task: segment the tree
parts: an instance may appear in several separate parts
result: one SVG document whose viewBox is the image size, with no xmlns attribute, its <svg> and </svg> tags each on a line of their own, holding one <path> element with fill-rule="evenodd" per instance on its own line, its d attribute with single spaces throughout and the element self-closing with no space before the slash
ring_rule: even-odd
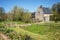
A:
<svg viewBox="0 0 60 40">
<path fill-rule="evenodd" d="M 31 12 L 25 12 L 22 18 L 23 21 L 27 23 L 30 22 L 31 22 Z"/>
<path fill-rule="evenodd" d="M 58 4 L 54 4 L 52 7 L 52 14 L 53 12 L 52 18 L 55 22 L 60 21 L 60 3 L 56 3 Z"/>
<path fill-rule="evenodd" d="M 9 13 L 8 14 L 8 19 L 14 21 L 19 21 L 30 22 L 31 18 L 31 12 L 30 12 L 25 9 L 20 7 L 14 6 L 13 10 Z"/>
<path fill-rule="evenodd" d="M 5 11 L 3 7 L 0 7 L 0 21 L 2 21 L 6 20 L 6 16 Z"/>
<path fill-rule="evenodd" d="M 8 12 L 7 15 L 7 21 L 13 21 L 13 17 L 12 12 Z"/>
<path fill-rule="evenodd" d="M 24 9 L 22 8 L 20 8 L 16 6 L 15 5 L 13 9 L 10 13 L 10 14 L 12 17 L 13 21 L 17 21 L 22 20 L 22 16 L 24 12 Z"/>
</svg>

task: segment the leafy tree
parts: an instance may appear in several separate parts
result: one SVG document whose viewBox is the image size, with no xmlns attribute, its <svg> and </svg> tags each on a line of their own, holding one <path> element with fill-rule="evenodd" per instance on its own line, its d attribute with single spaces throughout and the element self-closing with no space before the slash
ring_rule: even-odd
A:
<svg viewBox="0 0 60 40">
<path fill-rule="evenodd" d="M 8 12 L 7 15 L 7 21 L 12 21 L 13 19 L 13 17 L 12 12 Z"/>
<path fill-rule="evenodd" d="M 3 7 L 0 7 L 0 21 L 2 21 L 6 20 L 6 16 L 5 11 Z"/>
<path fill-rule="evenodd" d="M 8 19 L 14 21 L 19 21 L 30 22 L 31 18 L 31 12 L 27 11 L 26 9 L 15 6 L 14 6 L 13 10 L 9 13 L 8 14 Z"/>
<path fill-rule="evenodd" d="M 60 3 L 56 3 L 58 4 L 54 4 L 52 7 L 52 11 L 53 15 L 51 16 L 52 20 L 56 21 L 54 22 L 60 21 Z"/>
<path fill-rule="evenodd" d="M 22 20 L 22 16 L 24 12 L 23 9 L 24 8 L 20 8 L 16 6 L 14 6 L 13 10 L 9 13 L 10 17 L 13 17 L 9 20 L 16 21 Z"/>
<path fill-rule="evenodd" d="M 31 13 L 29 12 L 25 12 L 22 18 L 23 21 L 27 23 L 30 22 L 31 22 Z"/>
</svg>

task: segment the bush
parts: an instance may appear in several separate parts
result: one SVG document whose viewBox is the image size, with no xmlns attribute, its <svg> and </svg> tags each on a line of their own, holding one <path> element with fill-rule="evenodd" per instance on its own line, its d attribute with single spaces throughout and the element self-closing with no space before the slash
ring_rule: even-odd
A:
<svg viewBox="0 0 60 40">
<path fill-rule="evenodd" d="M 0 31 L 8 36 L 10 36 L 8 37 L 14 40 L 19 40 L 20 39 L 20 35 L 11 29 L 8 28 L 3 26 L 0 26 Z"/>
</svg>

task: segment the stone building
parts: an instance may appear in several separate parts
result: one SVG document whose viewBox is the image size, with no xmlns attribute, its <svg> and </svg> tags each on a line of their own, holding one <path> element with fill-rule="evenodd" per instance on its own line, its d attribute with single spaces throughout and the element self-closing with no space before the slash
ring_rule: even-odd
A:
<svg viewBox="0 0 60 40">
<path fill-rule="evenodd" d="M 43 22 L 46 21 L 46 22 L 50 21 L 51 10 L 48 8 L 46 8 L 41 6 L 39 7 L 38 7 L 37 11 L 33 13 L 32 14 L 32 19 L 37 21 L 38 20 Z"/>
</svg>

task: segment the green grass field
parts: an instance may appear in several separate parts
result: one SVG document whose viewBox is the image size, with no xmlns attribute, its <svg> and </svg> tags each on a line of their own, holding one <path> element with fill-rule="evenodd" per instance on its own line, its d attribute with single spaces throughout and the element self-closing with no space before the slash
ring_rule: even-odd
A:
<svg viewBox="0 0 60 40">
<path fill-rule="evenodd" d="M 60 23 L 58 24 L 53 23 L 55 24 L 49 24 L 45 23 L 47 24 L 33 24 L 30 26 L 25 27 L 21 28 L 15 28 L 14 30 L 18 32 L 19 32 L 24 35 L 26 34 L 33 38 L 37 40 L 58 40 L 56 39 L 60 40 Z M 39 37 L 38 38 L 38 39 L 35 38 Z M 21 31 L 22 31 L 23 32 L 21 32 Z M 34 36 L 35 36 L 35 37 L 34 38 Z"/>
<path fill-rule="evenodd" d="M 46 34 L 50 32 L 54 32 L 58 30 L 60 30 L 60 25 L 58 24 L 59 25 L 55 24 L 33 24 L 33 25 L 25 27 L 22 28 L 24 29 L 34 33 L 41 34 Z"/>
<path fill-rule="evenodd" d="M 26 27 L 18 27 L 18 26 L 17 27 L 0 27 L 0 31 L 6 34 L 8 33 L 8 35 L 12 38 L 14 38 L 14 40 L 16 39 L 16 40 L 18 40 L 18 36 L 20 35 L 21 36 L 21 40 L 25 40 L 27 34 L 27 36 L 31 37 L 32 39 L 29 40 L 60 40 L 60 23 L 41 23 L 41 24 L 34 24 L 32 23 L 32 25 L 31 26 L 26 26 Z M 22 24 L 22 23 L 19 23 L 19 24 Z M 13 30 L 13 32 L 11 30 Z M 15 32 L 14 34 L 13 32 Z M 0 24 L 1 25 L 1 23 Z M 8 29 L 10 29 L 8 30 Z M 16 34 L 17 33 L 17 34 Z M 12 35 L 13 34 L 13 35 Z"/>
</svg>

